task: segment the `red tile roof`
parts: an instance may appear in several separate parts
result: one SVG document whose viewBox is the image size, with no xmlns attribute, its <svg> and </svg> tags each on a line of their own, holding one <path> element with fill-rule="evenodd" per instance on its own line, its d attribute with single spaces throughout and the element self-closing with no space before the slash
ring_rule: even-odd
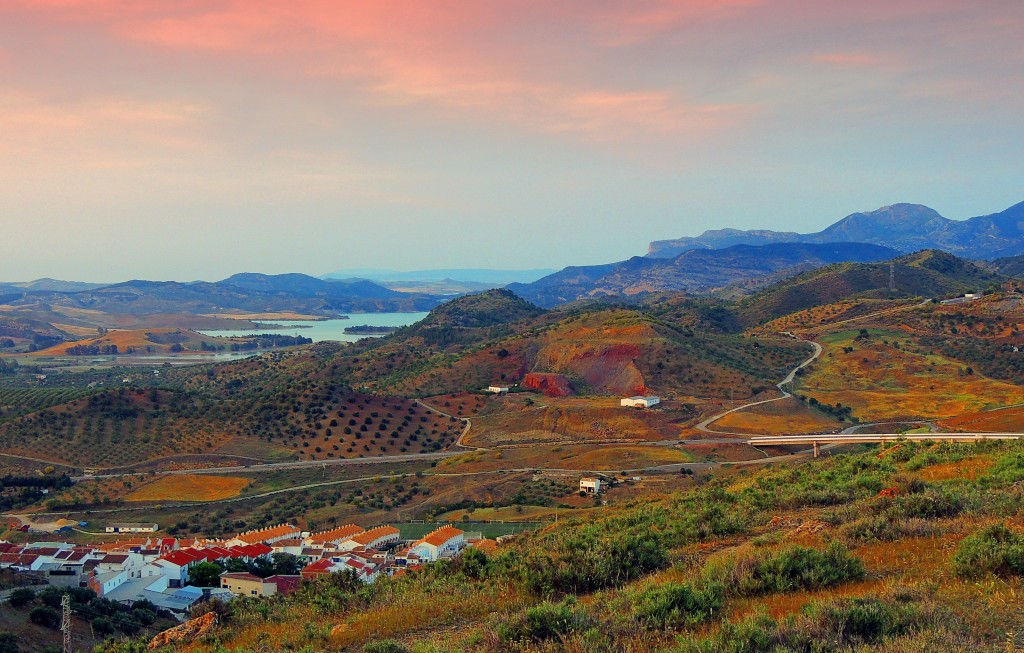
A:
<svg viewBox="0 0 1024 653">
<path fill-rule="evenodd" d="M 453 538 L 464 534 L 464 531 L 451 526 L 445 526 L 435 530 L 419 540 L 416 544 L 427 544 L 438 547 L 442 546 Z"/>
<path fill-rule="evenodd" d="M 309 539 L 310 544 L 321 544 L 339 541 L 347 539 L 364 532 L 363 528 L 354 524 L 350 524 L 312 535 Z"/>
<path fill-rule="evenodd" d="M 275 584 L 278 592 L 286 596 L 292 593 L 298 589 L 303 578 L 299 575 L 274 575 L 265 579 L 265 581 Z"/>
<path fill-rule="evenodd" d="M 301 533 L 300 529 L 292 525 L 281 525 L 251 532 L 239 534 L 235 539 L 239 540 L 247 544 L 251 544 L 262 543 L 274 539 L 294 535 Z"/>
<path fill-rule="evenodd" d="M 241 580 L 253 582 L 265 582 L 260 577 L 248 572 L 227 572 L 220 575 L 221 579 Z"/>
<path fill-rule="evenodd" d="M 350 541 L 360 545 L 367 546 L 379 538 L 390 536 L 396 536 L 400 534 L 399 530 L 392 526 L 381 526 L 369 530 L 350 538 Z"/>
<path fill-rule="evenodd" d="M 159 560 L 163 560 L 178 566 L 181 567 L 189 565 L 195 562 L 200 558 L 195 555 L 195 551 L 190 549 L 182 549 L 162 556 Z"/>
</svg>

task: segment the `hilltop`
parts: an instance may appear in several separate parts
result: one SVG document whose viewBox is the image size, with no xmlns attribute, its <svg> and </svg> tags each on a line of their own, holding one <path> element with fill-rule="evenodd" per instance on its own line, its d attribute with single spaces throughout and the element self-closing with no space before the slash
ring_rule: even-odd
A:
<svg viewBox="0 0 1024 653">
<path fill-rule="evenodd" d="M 845 263 L 828 266 L 800 274 L 771 286 L 740 302 L 739 311 L 745 324 L 753 325 L 815 306 L 824 305 L 852 298 L 883 298 L 894 299 L 918 297 L 944 297 L 982 290 L 1003 278 L 971 262 L 941 251 L 927 250 L 894 259 L 886 263 L 859 264 Z"/>
<path fill-rule="evenodd" d="M 968 258 L 990 259 L 1021 254 L 1024 250 L 1024 201 L 1001 212 L 960 221 L 945 218 L 929 207 L 917 204 L 896 204 L 871 211 L 848 215 L 820 232 L 805 234 L 764 230 L 743 231 L 731 229 L 707 231 L 701 236 L 651 242 L 647 256 L 654 258 L 673 258 L 686 251 L 705 248 L 718 249 L 738 244 L 757 245 L 781 242 L 818 243 L 841 242 L 855 242 L 879 244 L 905 252 L 911 252 L 923 249 L 938 249 Z"/>
</svg>

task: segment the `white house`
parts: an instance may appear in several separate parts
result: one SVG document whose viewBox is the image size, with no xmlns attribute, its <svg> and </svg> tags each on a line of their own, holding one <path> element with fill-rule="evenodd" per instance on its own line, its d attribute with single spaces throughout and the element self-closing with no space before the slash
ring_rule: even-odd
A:
<svg viewBox="0 0 1024 653">
<path fill-rule="evenodd" d="M 400 532 L 397 528 L 390 526 L 380 526 L 361 533 L 339 543 L 338 547 L 340 551 L 351 551 L 358 548 L 362 548 L 366 550 L 379 549 L 400 542 Z"/>
<path fill-rule="evenodd" d="M 620 405 L 624 407 L 646 408 L 650 408 L 661 403 L 660 397 L 656 396 L 634 396 L 632 397 L 620 399 Z"/>
<path fill-rule="evenodd" d="M 510 388 L 506 386 L 500 386 L 492 385 L 487 388 L 487 393 L 500 394 L 505 394 L 509 392 Z"/>
<path fill-rule="evenodd" d="M 580 480 L 579 488 L 581 492 L 584 492 L 590 494 L 599 494 L 603 485 L 603 481 L 599 478 L 595 477 L 585 477 Z"/>
<path fill-rule="evenodd" d="M 105 531 L 108 533 L 150 533 L 155 532 L 159 529 L 158 524 L 154 523 L 115 523 L 106 526 Z"/>
<path fill-rule="evenodd" d="M 418 556 L 421 561 L 434 561 L 442 558 L 456 556 L 465 546 L 465 535 L 463 531 L 451 526 L 445 526 L 435 530 L 413 544 L 409 548 L 409 553 Z"/>
</svg>

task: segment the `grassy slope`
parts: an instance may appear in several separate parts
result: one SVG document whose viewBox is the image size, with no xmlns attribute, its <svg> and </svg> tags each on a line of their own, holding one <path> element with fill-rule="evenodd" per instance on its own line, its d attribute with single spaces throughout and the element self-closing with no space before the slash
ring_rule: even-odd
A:
<svg viewBox="0 0 1024 653">
<path fill-rule="evenodd" d="M 998 578 L 980 568 L 978 575 L 959 575 L 952 564 L 964 539 L 991 524 L 1004 522 L 1019 533 L 1022 523 L 1018 481 L 1024 478 L 1020 445 L 935 446 L 902 444 L 879 456 L 871 452 L 744 474 L 727 472 L 700 488 L 618 505 L 526 535 L 486 556 L 472 554 L 459 563 L 438 565 L 356 592 L 328 582 L 288 600 L 269 602 L 263 612 L 237 602 L 217 634 L 217 646 L 247 650 L 268 639 L 298 648 L 360 650 L 366 643 L 390 639 L 413 651 L 494 651 L 514 649 L 525 651 L 756 651 L 805 650 L 799 641 L 813 641 L 823 651 L 1004 651 L 1006 634 L 1019 624 L 1021 580 L 1011 569 Z M 208 640 L 187 647 L 195 651 L 219 650 Z M 848 547 L 848 553 L 827 546 L 836 540 Z"/>
</svg>

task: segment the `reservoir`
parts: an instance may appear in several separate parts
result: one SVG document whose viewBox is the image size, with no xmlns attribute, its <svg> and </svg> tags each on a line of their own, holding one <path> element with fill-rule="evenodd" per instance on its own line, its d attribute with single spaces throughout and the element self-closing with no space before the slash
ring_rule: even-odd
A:
<svg viewBox="0 0 1024 653">
<path fill-rule="evenodd" d="M 364 338 L 381 336 L 356 335 L 343 333 L 346 327 L 366 326 L 397 327 L 406 326 L 424 319 L 428 312 L 410 312 L 408 313 L 368 313 L 350 314 L 349 319 L 332 319 L 319 321 L 299 320 L 275 320 L 271 323 L 262 323 L 257 329 L 217 330 L 204 330 L 200 332 L 206 335 L 224 337 L 245 337 L 260 333 L 271 333 L 309 338 L 315 342 L 328 341 L 354 342 Z"/>
</svg>

